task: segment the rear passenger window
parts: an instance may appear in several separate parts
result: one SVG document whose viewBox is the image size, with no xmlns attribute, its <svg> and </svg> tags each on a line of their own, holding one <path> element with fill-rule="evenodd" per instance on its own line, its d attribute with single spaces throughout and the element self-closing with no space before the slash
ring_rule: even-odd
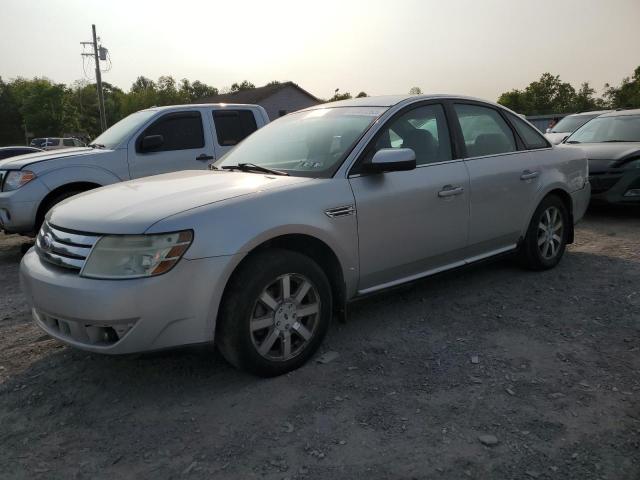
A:
<svg viewBox="0 0 640 480">
<path fill-rule="evenodd" d="M 415 151 L 417 165 L 446 161 L 452 159 L 450 138 L 443 107 L 438 104 L 419 107 L 409 111 L 392 121 L 389 126 L 383 129 L 377 139 L 371 155 L 382 148 L 410 148 Z"/>
<path fill-rule="evenodd" d="M 168 114 L 162 117 L 145 130 L 145 132 L 139 137 L 140 141 L 144 136 L 158 135 L 162 135 L 163 139 L 163 145 L 153 151 L 153 152 L 193 149 L 204 147 L 204 135 L 201 116 L 199 112 L 182 112 Z"/>
<path fill-rule="evenodd" d="M 540 134 L 538 130 L 532 127 L 515 115 L 507 113 L 507 115 L 513 125 L 523 141 L 527 149 L 536 149 L 549 147 L 549 145 L 545 138 Z"/>
<path fill-rule="evenodd" d="M 63 146 L 67 146 L 71 147 L 75 146 L 74 140 L 72 139 L 63 139 Z"/>
<path fill-rule="evenodd" d="M 213 110 L 213 116 L 218 142 L 222 146 L 235 146 L 252 133 L 257 130 L 257 126 L 253 112 L 249 110 Z"/>
<path fill-rule="evenodd" d="M 454 104 L 455 109 L 462 131 L 468 157 L 474 157 L 500 154 L 517 151 L 516 142 L 512 131 L 506 122 L 494 108 L 464 104 Z"/>
</svg>

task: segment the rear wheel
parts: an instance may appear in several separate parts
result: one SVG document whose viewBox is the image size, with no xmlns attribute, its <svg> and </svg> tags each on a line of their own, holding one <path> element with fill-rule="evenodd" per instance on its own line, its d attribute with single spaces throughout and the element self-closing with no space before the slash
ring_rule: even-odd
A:
<svg viewBox="0 0 640 480">
<path fill-rule="evenodd" d="M 260 376 L 276 376 L 298 368 L 310 358 L 320 345 L 329 325 L 332 311 L 332 300 L 330 284 L 322 269 L 310 258 L 293 251 L 274 249 L 256 254 L 245 262 L 233 276 L 227 288 L 220 312 L 216 336 L 216 342 L 223 356 L 234 366 Z"/>
<path fill-rule="evenodd" d="M 554 195 L 550 195 L 541 202 L 533 216 L 524 240 L 520 250 L 520 259 L 525 267 L 535 270 L 541 270 L 553 268 L 559 263 L 565 251 L 570 229 L 568 212 L 564 203 L 560 198 Z"/>
</svg>

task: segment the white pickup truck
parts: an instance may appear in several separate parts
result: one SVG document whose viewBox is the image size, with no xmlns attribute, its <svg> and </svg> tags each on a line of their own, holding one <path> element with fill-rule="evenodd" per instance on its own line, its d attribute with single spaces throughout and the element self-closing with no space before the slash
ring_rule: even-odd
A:
<svg viewBox="0 0 640 480">
<path fill-rule="evenodd" d="M 132 179 L 180 170 L 204 169 L 249 135 L 270 121 L 264 108 L 256 105 L 230 104 L 194 104 L 190 105 L 155 107 L 133 113 L 112 126 L 85 148 L 77 148 L 23 155 L 0 161 L 0 229 L 8 233 L 35 234 L 49 209 L 66 198 L 91 189 Z"/>
</svg>

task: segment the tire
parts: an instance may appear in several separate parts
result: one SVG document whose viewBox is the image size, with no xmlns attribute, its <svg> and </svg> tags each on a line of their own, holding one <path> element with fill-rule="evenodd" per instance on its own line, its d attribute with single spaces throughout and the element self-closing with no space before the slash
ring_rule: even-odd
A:
<svg viewBox="0 0 640 480">
<path fill-rule="evenodd" d="M 310 258 L 297 252 L 281 249 L 271 249 L 251 255 L 233 275 L 226 289 L 219 314 L 216 335 L 216 343 L 223 356 L 235 367 L 258 376 L 269 377 L 280 375 L 299 368 L 316 352 L 327 332 L 333 311 L 331 286 L 323 270 Z"/>
<path fill-rule="evenodd" d="M 47 213 L 56 205 L 66 199 L 84 192 L 85 190 L 69 190 L 61 193 L 48 200 L 40 212 L 36 220 L 35 229 L 35 235 L 37 235 L 43 223 Z"/>
<path fill-rule="evenodd" d="M 566 248 L 570 230 L 570 217 L 563 201 L 557 195 L 550 195 L 544 198 L 534 213 L 519 252 L 520 261 L 523 266 L 532 270 L 546 270 L 555 267 L 560 261 Z M 547 228 L 551 224 L 551 229 Z"/>
</svg>

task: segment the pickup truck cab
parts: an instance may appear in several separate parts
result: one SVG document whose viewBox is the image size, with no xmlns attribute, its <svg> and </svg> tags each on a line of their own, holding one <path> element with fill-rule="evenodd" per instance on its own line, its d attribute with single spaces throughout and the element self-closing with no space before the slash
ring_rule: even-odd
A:
<svg viewBox="0 0 640 480">
<path fill-rule="evenodd" d="M 34 234 L 39 228 L 48 210 L 64 199 L 91 189 L 128 180 L 175 171 L 205 169 L 246 137 L 269 122 L 267 112 L 260 106 L 237 104 L 194 104 L 189 105 L 154 107 L 133 113 L 115 124 L 98 137 L 87 147 L 36 153 L 0 161 L 0 229 L 8 233 Z"/>
</svg>

